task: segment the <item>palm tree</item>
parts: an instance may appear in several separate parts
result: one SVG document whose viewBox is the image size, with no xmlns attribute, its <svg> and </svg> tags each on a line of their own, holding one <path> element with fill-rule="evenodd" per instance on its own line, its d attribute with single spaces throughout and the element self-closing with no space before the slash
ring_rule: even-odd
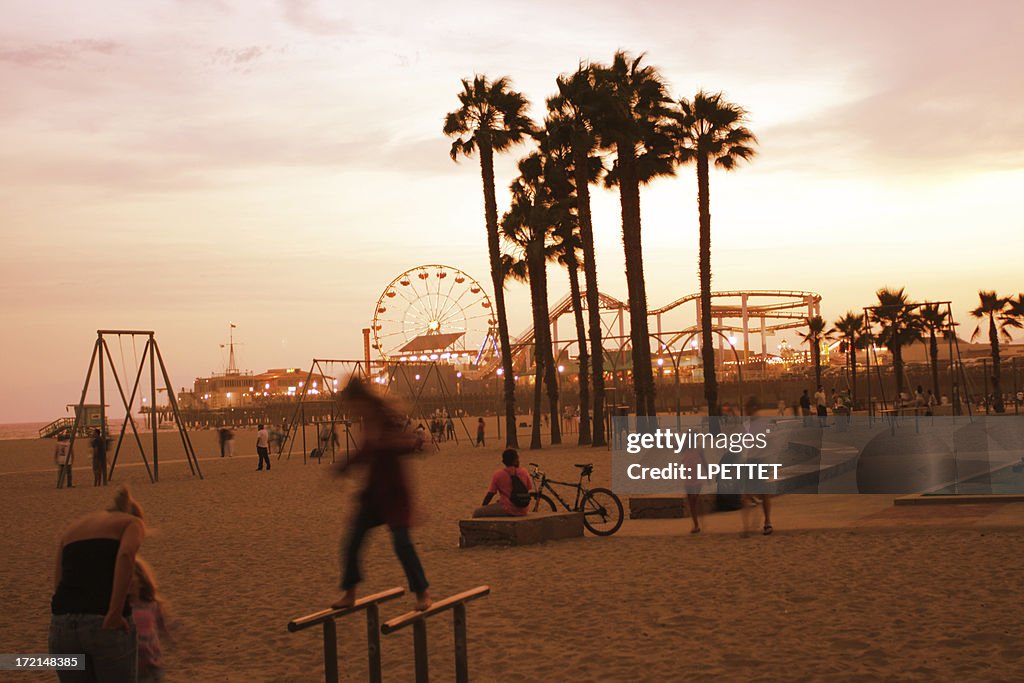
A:
<svg viewBox="0 0 1024 683">
<path fill-rule="evenodd" d="M 914 306 L 909 300 L 903 288 L 896 290 L 889 288 L 882 288 L 875 293 L 879 304 L 872 309 L 881 327 L 877 339 L 886 346 L 892 355 L 893 368 L 895 376 L 897 396 L 901 398 L 903 393 L 904 369 L 902 348 L 920 339 L 920 326 L 912 310 Z"/>
<path fill-rule="evenodd" d="M 851 374 L 852 401 L 856 406 L 856 385 L 857 351 L 866 347 L 870 342 L 870 335 L 865 325 L 865 316 L 849 311 L 836 321 L 829 334 L 842 340 L 843 347 L 848 357 L 847 361 Z"/>
<path fill-rule="evenodd" d="M 719 415 L 718 390 L 715 366 L 711 308 L 711 226 L 709 188 L 710 161 L 723 170 L 733 170 L 740 160 L 750 160 L 755 154 L 756 137 L 744 126 L 747 116 L 745 110 L 725 100 L 721 93 L 711 94 L 699 90 L 692 100 L 681 99 L 671 115 L 675 122 L 671 129 L 676 146 L 676 156 L 680 164 L 696 163 L 698 190 L 699 236 L 700 320 L 705 397 L 708 405 L 709 415 Z"/>
<path fill-rule="evenodd" d="M 666 132 L 668 106 L 671 102 L 660 74 L 654 67 L 642 65 L 643 55 L 635 58 L 618 50 L 609 66 L 594 66 L 595 99 L 588 111 L 599 146 L 615 152 L 613 164 L 605 177 L 605 186 L 619 188 L 624 253 L 630 316 L 633 374 L 637 415 L 656 415 L 655 398 L 643 263 L 641 229 L 640 186 L 659 176 L 673 174 L 673 146 Z"/>
<path fill-rule="evenodd" d="M 587 416 L 587 406 L 584 398 L 585 386 L 585 361 L 590 360 L 592 369 L 593 401 L 593 415 L 592 446 L 606 446 L 604 419 L 604 359 L 594 240 L 590 204 L 589 183 L 597 180 L 603 169 L 599 158 L 593 155 L 597 146 L 597 139 L 593 129 L 592 114 L 596 108 L 596 101 L 594 69 L 582 65 L 571 75 L 556 78 L 558 94 L 548 99 L 547 106 L 550 113 L 546 126 L 552 136 L 566 141 L 571 150 L 578 227 L 585 283 L 586 306 L 588 315 L 590 350 L 580 343 L 581 445 L 583 442 L 583 423 Z M 579 310 L 582 303 L 574 298 L 574 309 Z"/>
<path fill-rule="evenodd" d="M 581 301 L 582 297 L 579 279 L 579 272 L 582 260 L 579 234 L 572 222 L 568 221 L 556 228 L 553 235 L 557 261 L 567 269 L 570 288 L 570 297 L 572 302 L 577 336 L 579 372 L 580 422 L 579 426 L 578 445 L 590 445 L 592 441 L 589 406 L 588 357 L 586 350 L 587 342 Z"/>
<path fill-rule="evenodd" d="M 939 304 L 931 303 L 922 306 L 917 314 L 917 318 L 923 331 L 928 332 L 929 348 L 929 356 L 933 387 L 933 393 L 936 398 L 940 395 L 938 369 L 938 359 L 939 355 L 938 340 L 940 336 L 947 337 L 950 317 L 948 310 L 943 310 Z"/>
<path fill-rule="evenodd" d="M 1005 409 L 1003 404 L 1000 380 L 1001 369 L 1000 348 L 1000 338 L 1008 342 L 1012 340 L 1010 329 L 1024 326 L 1014 314 L 1014 307 L 1010 305 L 1012 301 L 1007 297 L 1000 297 L 993 291 L 979 291 L 980 306 L 971 311 L 971 316 L 980 320 L 988 319 L 988 335 L 993 366 L 992 375 L 994 400 L 993 404 L 995 412 L 1002 413 Z M 980 321 L 970 338 L 973 343 L 980 334 L 982 324 Z"/>
<path fill-rule="evenodd" d="M 815 386 L 821 386 L 821 345 L 828 337 L 826 330 L 826 322 L 819 314 L 811 317 L 806 318 L 806 324 L 808 329 L 806 333 L 801 332 L 797 334 L 802 340 L 808 344 L 810 351 L 815 373 Z"/>
<path fill-rule="evenodd" d="M 505 271 L 510 278 L 529 282 L 533 317 L 536 372 L 534 427 L 531 448 L 539 448 L 540 431 L 539 396 L 541 382 L 547 385 L 551 423 L 551 443 L 560 443 L 560 426 L 558 380 L 552 350 L 547 290 L 546 265 L 556 254 L 551 238 L 556 225 L 563 222 L 564 204 L 555 201 L 550 188 L 545 182 L 547 161 L 543 155 L 535 152 L 519 162 L 520 176 L 512 183 L 512 205 L 502 219 L 500 226 L 502 237 L 513 253 L 505 255 Z"/>
<path fill-rule="evenodd" d="M 461 156 L 470 156 L 478 149 L 483 185 L 485 220 L 502 359 L 506 421 L 507 447 L 518 447 L 515 406 L 515 382 L 512 364 L 511 346 L 504 298 L 494 174 L 494 153 L 505 151 L 534 131 L 535 126 L 526 113 L 529 103 L 523 95 L 512 90 L 510 79 L 503 77 L 491 82 L 485 75 L 476 75 L 472 80 L 462 79 L 462 91 L 458 94 L 460 108 L 446 115 L 443 130 L 445 135 L 456 138 L 451 147 L 450 156 L 454 162 Z"/>
</svg>

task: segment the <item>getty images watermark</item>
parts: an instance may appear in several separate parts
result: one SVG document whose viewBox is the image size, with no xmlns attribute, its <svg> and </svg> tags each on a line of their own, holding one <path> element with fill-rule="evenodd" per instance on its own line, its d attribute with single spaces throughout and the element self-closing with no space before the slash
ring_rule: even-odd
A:
<svg viewBox="0 0 1024 683">
<path fill-rule="evenodd" d="M 633 481 L 654 480 L 706 481 L 717 480 L 750 480 L 773 481 L 778 478 L 781 463 L 739 462 L 706 462 L 700 456 L 706 452 L 721 451 L 733 454 L 742 454 L 755 449 L 768 449 L 768 432 L 753 433 L 746 431 L 729 433 L 725 432 L 697 431 L 690 427 L 682 432 L 674 431 L 671 427 L 655 428 L 652 432 L 627 432 L 625 450 L 630 456 L 654 451 L 679 456 L 686 454 L 697 456 L 675 462 L 660 463 L 652 466 L 637 462 L 630 463 L 626 468 L 626 476 Z"/>
<path fill-rule="evenodd" d="M 659 494 L 706 493 L 724 494 L 841 493 L 950 495 L 1024 494 L 1024 415 L 926 415 L 921 411 L 889 411 L 875 416 L 795 416 L 709 418 L 705 416 L 663 416 L 656 418 L 617 417 L 612 420 L 612 485 L 622 494 Z"/>
<path fill-rule="evenodd" d="M 625 494 L 662 493 L 710 493 L 725 488 L 739 492 L 770 492 L 772 484 L 779 479 L 785 461 L 772 457 L 771 423 L 752 420 L 713 420 L 697 417 L 626 418 L 618 417 L 613 419 L 613 486 Z"/>
</svg>

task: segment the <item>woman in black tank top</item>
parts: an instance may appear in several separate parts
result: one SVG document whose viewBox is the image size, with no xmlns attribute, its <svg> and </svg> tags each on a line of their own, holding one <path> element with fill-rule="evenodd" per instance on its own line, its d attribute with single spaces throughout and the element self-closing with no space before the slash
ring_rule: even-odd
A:
<svg viewBox="0 0 1024 683">
<path fill-rule="evenodd" d="M 84 681 L 130 683 L 137 680 L 136 666 L 137 648 L 134 628 L 130 620 L 128 589 L 135 567 L 135 556 L 144 535 L 141 506 L 133 499 L 125 487 L 118 492 L 112 507 L 106 511 L 91 514 L 73 522 L 63 536 L 56 562 L 55 590 L 51 600 L 51 622 L 49 634 L 49 652 L 54 655 L 85 654 L 85 670 L 57 672 L 63 683 Z"/>
</svg>

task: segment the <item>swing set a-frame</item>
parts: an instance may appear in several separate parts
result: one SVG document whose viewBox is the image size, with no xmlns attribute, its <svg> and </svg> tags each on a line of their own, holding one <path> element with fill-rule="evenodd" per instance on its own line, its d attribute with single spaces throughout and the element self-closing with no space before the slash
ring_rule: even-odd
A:
<svg viewBox="0 0 1024 683">
<path fill-rule="evenodd" d="M 345 435 L 345 453 L 347 459 L 352 448 L 359 448 L 351 429 L 352 420 L 348 418 L 343 401 L 333 382 L 326 382 L 314 389 L 313 384 L 315 378 L 342 378 L 357 377 L 366 382 L 372 382 L 373 364 L 363 360 L 314 358 L 297 398 L 296 406 L 283 438 L 278 460 L 284 455 L 289 461 L 297 441 L 301 440 L 304 464 L 311 453 L 316 453 L 318 462 L 326 455 L 326 449 L 330 449 L 331 461 L 334 462 L 341 439 L 326 441 L 322 436 L 324 431 L 333 437 L 339 424 L 343 426 Z M 457 419 L 470 444 L 473 439 L 462 415 L 453 415 L 451 394 L 445 382 L 438 363 L 431 361 L 424 375 L 414 382 L 409 376 L 409 368 L 400 364 L 388 365 L 384 393 L 390 393 L 398 378 L 402 379 L 413 401 L 408 413 L 411 419 L 426 420 L 431 418 L 421 407 L 421 400 L 431 378 L 435 376 L 446 415 Z M 317 427 L 317 448 L 310 450 L 305 429 L 311 424 Z M 313 390 L 327 395 L 326 399 L 310 397 Z M 338 365 L 342 366 L 342 372 L 334 372 Z M 327 419 L 314 419 L 325 415 Z M 455 434 L 456 444 L 460 438 Z"/>
<path fill-rule="evenodd" d="M 99 438 L 107 440 L 106 397 L 107 393 L 106 369 L 109 365 L 121 403 L 125 410 L 125 418 L 121 425 L 116 445 L 108 467 L 103 473 L 103 484 L 112 477 L 127 430 L 130 427 L 151 483 L 159 481 L 158 413 L 156 406 L 157 392 L 163 389 L 167 393 L 169 409 L 178 431 L 189 467 L 193 476 L 203 478 L 195 452 L 179 411 L 171 382 L 153 331 L 149 330 L 98 330 L 79 403 L 75 407 L 75 421 L 70 433 L 70 439 L 63 467 L 59 468 L 57 488 L 63 488 L 72 459 L 74 444 L 87 414 L 86 401 L 93 374 L 96 369 L 99 393 Z M 134 347 L 136 337 L 145 337 L 145 346 L 136 371 L 130 394 L 126 397 L 123 385 L 106 339 L 113 336 L 131 338 Z M 133 415 L 133 409 L 148 361 L 150 398 L 149 411 L 152 439 L 152 466 L 149 460 Z M 164 387 L 157 387 L 157 371 L 158 366 Z M 124 362 L 122 347 L 122 367 Z"/>
</svg>

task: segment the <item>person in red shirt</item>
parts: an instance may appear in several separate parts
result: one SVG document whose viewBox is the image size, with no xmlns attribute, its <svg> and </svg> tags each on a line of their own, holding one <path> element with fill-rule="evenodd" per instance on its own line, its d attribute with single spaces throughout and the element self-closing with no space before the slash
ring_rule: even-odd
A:
<svg viewBox="0 0 1024 683">
<path fill-rule="evenodd" d="M 473 517 L 522 516 L 527 515 L 529 505 L 521 506 L 516 505 L 512 499 L 513 477 L 517 477 L 527 491 L 532 490 L 532 482 L 528 472 L 520 466 L 519 456 L 515 449 L 506 449 L 502 455 L 503 468 L 496 471 L 493 476 L 488 490 L 481 504 L 473 513 Z M 499 502 L 495 503 L 491 502 L 496 493 L 499 497 Z"/>
</svg>

